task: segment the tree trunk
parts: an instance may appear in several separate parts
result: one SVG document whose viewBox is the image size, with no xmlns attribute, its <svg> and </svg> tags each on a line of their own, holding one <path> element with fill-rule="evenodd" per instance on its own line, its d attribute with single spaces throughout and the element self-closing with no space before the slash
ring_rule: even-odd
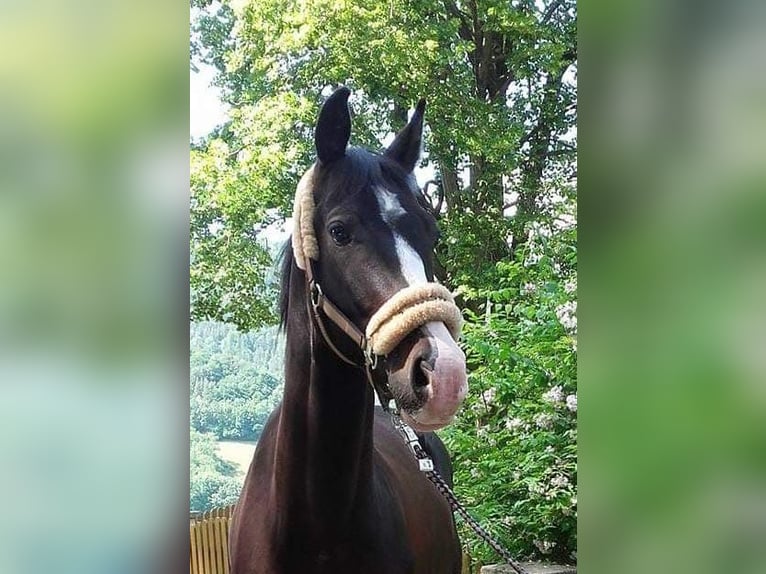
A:
<svg viewBox="0 0 766 574">
<path fill-rule="evenodd" d="M 517 212 L 511 224 L 512 242 L 511 249 L 513 253 L 528 241 L 528 223 L 538 215 L 537 199 L 541 190 L 543 175 L 546 165 L 556 118 L 560 115 L 559 94 L 561 89 L 563 75 L 569 65 L 565 63 L 557 73 L 549 75 L 544 88 L 544 94 L 538 117 L 537 123 L 528 134 L 529 150 L 521 165 L 521 181 L 517 206 Z"/>
</svg>

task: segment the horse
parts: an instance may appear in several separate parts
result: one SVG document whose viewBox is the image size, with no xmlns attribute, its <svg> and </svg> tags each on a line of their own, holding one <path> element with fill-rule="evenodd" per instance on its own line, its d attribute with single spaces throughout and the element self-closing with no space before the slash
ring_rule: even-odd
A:
<svg viewBox="0 0 766 574">
<path fill-rule="evenodd" d="M 230 533 L 231 574 L 460 574 L 461 548 L 450 506 L 425 475 L 388 413 L 375 404 L 373 387 L 399 407 L 402 419 L 416 431 L 419 442 L 445 481 L 451 485 L 452 469 L 447 450 L 434 431 L 451 423 L 467 391 L 466 358 L 456 342 L 454 306 L 434 279 L 434 249 L 439 230 L 412 173 L 420 157 L 425 101 L 421 99 L 407 124 L 381 154 L 348 145 L 352 128 L 346 86 L 334 91 L 321 108 L 314 132 L 317 160 L 301 180 L 296 198 L 293 235 L 283 255 L 280 306 L 282 325 L 286 336 L 284 397 L 264 427 L 232 518 Z M 370 325 L 388 322 L 394 324 L 386 342 L 379 336 L 370 352 Z M 385 307 L 389 316 L 379 317 Z"/>
</svg>

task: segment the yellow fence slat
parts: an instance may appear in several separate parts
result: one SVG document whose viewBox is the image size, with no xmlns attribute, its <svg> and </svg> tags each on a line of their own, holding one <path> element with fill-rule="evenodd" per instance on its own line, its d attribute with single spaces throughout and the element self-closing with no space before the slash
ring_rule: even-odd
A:
<svg viewBox="0 0 766 574">
<path fill-rule="evenodd" d="M 222 571 L 225 574 L 229 574 L 228 549 L 228 529 L 230 521 L 230 518 L 222 518 L 219 522 L 219 530 L 221 534 L 221 538 L 222 542 L 220 547 L 221 557 L 221 561 L 223 566 Z"/>
<path fill-rule="evenodd" d="M 197 557 L 197 546 L 195 532 L 195 525 L 192 521 L 190 524 L 190 574 L 199 574 L 198 564 Z"/>
<path fill-rule="evenodd" d="M 208 520 L 201 523 L 200 527 L 202 534 L 203 545 L 204 551 L 204 570 L 205 574 L 210 574 L 212 573 L 210 561 L 210 550 L 211 542 L 208 536 L 208 531 L 206 527 Z"/>
<path fill-rule="evenodd" d="M 196 534 L 198 542 L 199 556 L 199 562 L 200 574 L 208 574 L 209 568 L 206 568 L 205 562 L 207 553 L 207 544 L 205 538 L 205 534 L 204 529 L 201 522 L 197 524 L 196 530 Z"/>
<path fill-rule="evenodd" d="M 201 532 L 199 524 L 195 524 L 195 529 L 194 533 L 196 541 L 197 551 L 197 568 L 198 574 L 205 574 L 204 567 L 204 550 Z"/>
<path fill-rule="evenodd" d="M 212 519 L 208 518 L 201 525 L 204 534 L 206 554 L 205 558 L 206 564 L 206 573 L 210 573 L 214 572 L 215 564 L 214 559 L 215 545 L 211 528 Z"/>
<path fill-rule="evenodd" d="M 209 572 L 215 572 L 216 565 L 215 562 L 216 544 L 213 529 L 214 518 L 211 518 L 204 523 L 204 526 L 208 540 L 208 557 L 210 568 Z"/>
<path fill-rule="evenodd" d="M 204 530 L 201 526 L 201 524 L 198 524 L 196 530 L 196 534 L 198 542 L 199 554 L 199 562 L 200 574 L 209 574 L 209 570 L 205 567 L 206 545 L 204 538 Z"/>
<path fill-rule="evenodd" d="M 211 555 L 210 559 L 211 563 L 211 569 L 217 573 L 221 573 L 222 568 L 219 567 L 218 560 L 220 538 L 218 535 L 216 526 L 217 526 L 218 517 L 214 517 L 206 523 L 211 546 L 210 551 Z"/>
<path fill-rule="evenodd" d="M 213 536 L 215 541 L 215 556 L 216 572 L 223 574 L 222 551 L 222 546 L 223 541 L 221 537 L 220 526 L 221 522 L 226 519 L 217 516 L 211 523 L 211 528 L 213 532 Z"/>
</svg>

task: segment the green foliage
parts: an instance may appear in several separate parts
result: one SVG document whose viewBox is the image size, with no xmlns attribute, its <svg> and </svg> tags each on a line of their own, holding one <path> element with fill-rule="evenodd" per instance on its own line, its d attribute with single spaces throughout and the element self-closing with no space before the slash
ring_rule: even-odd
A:
<svg viewBox="0 0 766 574">
<path fill-rule="evenodd" d="M 457 494 L 485 524 L 495 525 L 494 531 L 516 555 L 570 562 L 576 547 L 576 361 L 575 357 L 576 331 L 572 235 L 563 234 L 570 241 L 532 245 L 513 261 L 499 262 L 495 267 L 495 287 L 465 291 L 465 296 L 481 310 L 477 313 L 469 312 L 463 335 L 469 366 L 469 394 L 458 421 L 442 433 L 453 456 Z M 493 553 L 466 531 L 462 537 L 474 553 L 486 562 L 493 559 Z"/>
<path fill-rule="evenodd" d="M 219 323 L 191 323 L 190 328 L 190 421 L 192 428 L 200 432 L 213 433 L 218 439 L 257 440 L 269 415 L 281 398 L 282 362 L 282 347 L 277 340 L 275 327 L 248 334 L 239 333 L 233 326 Z"/>
<path fill-rule="evenodd" d="M 190 428 L 190 511 L 205 511 L 219 506 L 223 506 L 236 502 L 241 488 L 241 481 L 235 478 L 235 470 L 233 466 L 219 458 L 215 451 L 216 440 L 213 435 L 200 433 Z"/>
<path fill-rule="evenodd" d="M 311 0 L 307 2 L 267 0 L 205 4 L 196 1 L 192 35 L 192 58 L 218 69 L 217 81 L 232 108 L 230 122 L 193 147 L 191 187 L 192 315 L 195 319 L 213 318 L 230 322 L 246 330 L 273 323 L 273 283 L 267 280 L 272 261 L 262 233 L 267 224 L 287 218 L 298 178 L 313 159 L 313 127 L 322 91 L 342 82 L 353 89 L 353 143 L 377 149 L 388 134 L 404 125 L 407 110 L 422 96 L 428 99 L 426 150 L 436 185 L 429 188 L 430 199 L 448 224 L 443 226 L 445 241 L 475 241 L 491 264 L 512 255 L 506 240 L 511 233 L 516 243 L 523 243 L 545 197 L 544 182 L 555 171 L 571 176 L 576 105 L 574 85 L 563 74 L 574 69 L 576 54 L 574 1 L 555 2 L 540 13 L 533 3 L 481 2 L 463 6 L 460 2 Z M 473 276 L 486 270 L 481 263 L 446 260 L 447 276 L 463 271 Z M 506 205 L 514 203 L 516 215 L 507 218 Z"/>
<path fill-rule="evenodd" d="M 282 380 L 283 347 L 280 343 L 275 328 L 268 328 L 252 333 L 241 333 L 228 324 L 210 322 L 190 323 L 190 438 L 191 444 L 190 467 L 190 507 L 192 511 L 201 511 L 230 504 L 238 499 L 243 480 L 235 475 L 235 468 L 216 455 L 216 441 L 221 439 L 244 440 L 257 440 L 268 417 L 281 398 Z"/>
</svg>

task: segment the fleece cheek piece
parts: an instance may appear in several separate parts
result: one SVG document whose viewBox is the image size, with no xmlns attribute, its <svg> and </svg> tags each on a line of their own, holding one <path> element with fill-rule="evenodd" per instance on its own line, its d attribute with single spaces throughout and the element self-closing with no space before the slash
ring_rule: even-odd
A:
<svg viewBox="0 0 766 574">
<path fill-rule="evenodd" d="M 413 330 L 427 323 L 434 321 L 444 322 L 453 338 L 458 340 L 462 325 L 462 315 L 451 294 L 445 287 L 437 283 L 426 283 L 407 287 L 399 291 L 380 307 L 368 323 L 365 334 L 369 351 L 382 356 L 387 355 Z M 310 259 L 319 260 L 319 249 L 313 222 L 315 207 L 313 192 L 313 165 L 303 176 L 298 184 L 294 203 L 292 245 L 296 265 L 302 270 L 306 270 Z"/>
<path fill-rule="evenodd" d="M 315 207 L 313 192 L 313 180 L 314 168 L 313 166 L 305 172 L 298 185 L 294 203 L 292 244 L 293 252 L 296 264 L 300 269 L 305 271 L 308 263 L 307 259 L 318 260 L 319 252 L 317 239 L 314 232 L 313 219 Z"/>
</svg>

